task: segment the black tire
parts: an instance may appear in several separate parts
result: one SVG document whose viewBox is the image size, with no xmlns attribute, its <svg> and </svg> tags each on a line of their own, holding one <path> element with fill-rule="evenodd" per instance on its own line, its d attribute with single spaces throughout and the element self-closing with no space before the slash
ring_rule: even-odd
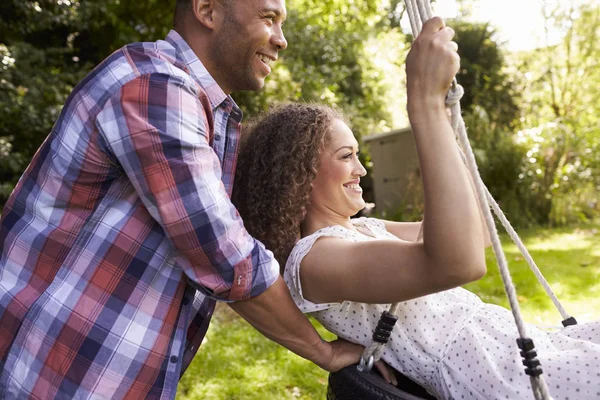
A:
<svg viewBox="0 0 600 400">
<path fill-rule="evenodd" d="M 405 376 L 396 372 L 396 376 L 398 380 L 398 386 L 396 387 L 386 382 L 374 369 L 368 373 L 361 373 L 356 369 L 356 365 L 352 365 L 329 375 L 329 383 L 327 393 L 327 400 L 433 400 L 437 400 L 426 391 L 426 390 Z"/>
</svg>

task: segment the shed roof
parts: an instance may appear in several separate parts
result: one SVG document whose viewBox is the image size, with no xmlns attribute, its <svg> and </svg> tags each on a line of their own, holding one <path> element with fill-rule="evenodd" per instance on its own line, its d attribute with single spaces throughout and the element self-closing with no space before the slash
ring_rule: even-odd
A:
<svg viewBox="0 0 600 400">
<path fill-rule="evenodd" d="M 406 127 L 402 128 L 386 132 L 374 134 L 367 136 L 363 136 L 363 141 L 368 143 L 369 142 L 376 140 L 383 139 L 391 136 L 403 134 L 411 132 L 411 128 L 409 127 Z"/>
</svg>

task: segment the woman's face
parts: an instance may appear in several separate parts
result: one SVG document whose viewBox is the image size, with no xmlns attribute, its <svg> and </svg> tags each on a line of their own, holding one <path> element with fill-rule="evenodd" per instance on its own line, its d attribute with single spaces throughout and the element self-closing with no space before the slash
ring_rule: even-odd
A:
<svg viewBox="0 0 600 400">
<path fill-rule="evenodd" d="M 361 177 L 366 175 L 366 171 L 358 159 L 358 143 L 349 127 L 342 120 L 334 119 L 331 128 L 331 136 L 328 144 L 320 157 L 318 170 L 316 178 L 312 181 L 311 207 L 319 210 L 331 212 L 344 217 L 349 217 L 354 215 L 365 207 L 365 203 L 362 197 L 362 189 L 359 185 Z"/>
</svg>

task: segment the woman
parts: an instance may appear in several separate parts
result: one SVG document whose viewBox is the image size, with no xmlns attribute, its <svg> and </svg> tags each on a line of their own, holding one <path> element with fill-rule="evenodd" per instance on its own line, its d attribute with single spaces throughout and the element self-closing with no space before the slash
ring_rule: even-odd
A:
<svg viewBox="0 0 600 400">
<path fill-rule="evenodd" d="M 265 116 L 251 128 L 240 154 L 233 199 L 250 233 L 265 243 L 285 268 L 282 272 L 293 298 L 301 310 L 311 314 L 330 331 L 347 340 L 368 346 L 380 313 L 388 308 L 385 304 L 400 302 L 399 320 L 381 358 L 390 365 L 423 386 L 437 398 L 515 399 L 532 397 L 515 342 L 517 333 L 509 310 L 483 303 L 476 295 L 458 287 L 485 275 L 484 245 L 486 241 L 480 212 L 471 182 L 460 156 L 444 105 L 445 95 L 459 64 L 452 31 L 436 18 L 424 25 L 407 58 L 408 112 L 419 157 L 425 201 L 425 220 L 421 223 L 400 223 L 368 218 L 350 219 L 365 206 L 359 181 L 366 173 L 358 158 L 358 144 L 341 115 L 330 108 L 314 105 L 287 105 Z M 592 399 L 600 397 L 600 324 L 575 326 L 556 333 L 547 333 L 530 326 L 529 332 L 535 343 L 552 394 L 558 398 Z"/>
</svg>

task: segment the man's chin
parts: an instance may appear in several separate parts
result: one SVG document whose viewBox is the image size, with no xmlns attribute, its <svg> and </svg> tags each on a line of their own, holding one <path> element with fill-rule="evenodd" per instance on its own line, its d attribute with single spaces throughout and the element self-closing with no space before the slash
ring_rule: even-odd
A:
<svg viewBox="0 0 600 400">
<path fill-rule="evenodd" d="M 256 78 L 255 82 L 254 89 L 251 89 L 258 91 L 264 89 L 266 77 L 264 78 Z"/>
<path fill-rule="evenodd" d="M 257 79 L 252 82 L 247 82 L 246 85 L 242 85 L 239 89 L 236 90 L 240 91 L 260 91 L 264 88 L 265 84 L 265 79 Z"/>
</svg>

